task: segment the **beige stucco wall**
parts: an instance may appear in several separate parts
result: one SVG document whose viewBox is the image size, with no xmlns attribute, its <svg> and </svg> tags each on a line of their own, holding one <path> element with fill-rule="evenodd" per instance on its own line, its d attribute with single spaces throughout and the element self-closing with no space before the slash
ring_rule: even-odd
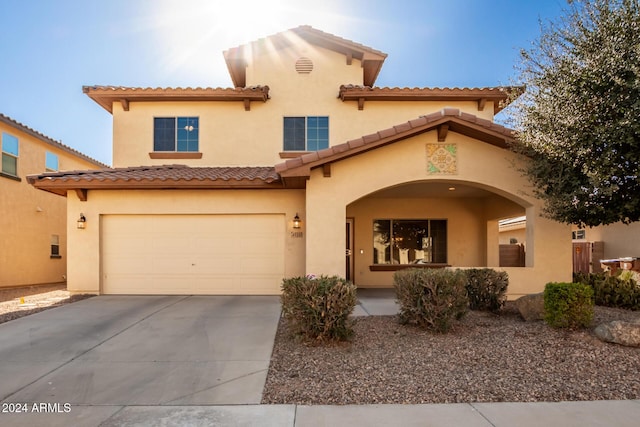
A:
<svg viewBox="0 0 640 427">
<path fill-rule="evenodd" d="M 604 242 L 604 259 L 610 259 L 624 257 L 640 257 L 640 223 L 625 224 L 623 223 L 616 223 L 610 225 L 588 228 L 585 229 L 585 241 L 600 241 Z"/>
<path fill-rule="evenodd" d="M 118 214 L 250 214 L 274 213 L 285 214 L 287 234 L 285 238 L 285 276 L 304 275 L 305 239 L 291 235 L 293 218 L 297 212 L 303 218 L 305 217 L 304 194 L 303 190 L 219 190 L 215 191 L 203 190 L 105 190 L 101 191 L 89 190 L 87 202 L 80 201 L 74 192 L 68 192 L 69 206 L 67 220 L 69 248 L 68 289 L 75 293 L 100 293 L 101 277 L 100 248 L 101 230 L 100 231 L 101 215 Z M 87 219 L 85 230 L 76 229 L 76 221 L 81 211 Z"/>
<path fill-rule="evenodd" d="M 506 229 L 500 232 L 499 238 L 500 244 L 510 244 L 510 239 L 516 239 L 518 244 L 526 243 L 526 228 L 521 227 L 519 228 Z"/>
<path fill-rule="evenodd" d="M 58 156 L 60 170 L 96 169 L 96 165 L 45 142 L 19 129 L 0 121 L 0 136 L 3 132 L 18 138 L 19 149 L 18 170 L 20 182 L 0 175 L 0 240 L 4 248 L 0 251 L 0 287 L 6 287 L 64 282 L 66 273 L 67 253 L 66 224 L 66 198 L 36 189 L 27 182 L 26 175 L 45 173 L 45 156 L 47 151 Z M 59 235 L 61 258 L 51 258 L 51 235 Z"/>
<path fill-rule="evenodd" d="M 472 250 L 458 254 L 451 250 L 460 250 L 464 243 L 450 224 L 450 259 L 468 263 L 482 260 L 484 251 L 481 245 L 486 244 L 487 266 L 498 267 L 497 256 L 491 256 L 490 247 L 497 255 L 499 242 L 497 220 L 513 215 L 527 214 L 528 245 L 527 268 L 507 269 L 511 277 L 509 293 L 512 297 L 542 290 L 548 281 L 565 281 L 571 279 L 571 244 L 569 227 L 539 217 L 541 203 L 527 194 L 527 181 L 512 167 L 521 160 L 510 152 L 450 131 L 446 143 L 457 144 L 457 173 L 453 175 L 427 175 L 425 147 L 426 143 L 437 143 L 437 132 L 433 131 L 332 164 L 330 177 L 323 177 L 322 170 L 314 170 L 307 186 L 307 250 L 306 269 L 308 273 L 345 275 L 344 249 L 345 245 L 344 223 L 346 216 L 353 212 L 357 225 L 359 213 L 365 220 L 359 233 L 364 233 L 364 243 L 368 239 L 365 228 L 373 213 L 364 213 L 368 200 L 352 203 L 380 189 L 409 182 L 443 181 L 477 186 L 495 193 L 495 197 L 485 203 L 484 209 L 471 209 L 467 212 L 450 210 L 446 215 L 473 234 Z M 389 274 L 366 271 L 371 258 L 369 245 L 364 247 L 363 261 L 358 261 L 360 246 L 356 246 L 356 273 L 369 286 L 390 286 Z M 495 232 L 487 232 L 484 241 L 482 224 L 495 222 Z M 459 202 L 448 207 L 469 208 L 469 202 Z M 391 214 L 395 205 L 380 208 Z M 407 207 L 397 206 L 401 214 Z M 473 217 L 474 213 L 484 220 Z"/>
<path fill-rule="evenodd" d="M 448 107 L 458 108 L 482 118 L 491 120 L 493 116 L 493 103 L 488 101 L 482 112 L 473 101 L 451 102 L 429 102 L 367 101 L 363 110 L 359 111 L 356 101 L 344 102 L 337 98 L 340 84 L 362 84 L 362 67 L 357 59 L 347 66 L 346 56 L 310 45 L 304 45 L 294 49 L 272 50 L 273 56 L 258 55 L 247 66 L 247 85 L 269 85 L 271 98 L 266 102 L 251 102 L 250 111 L 245 111 L 243 102 L 131 102 L 129 111 L 124 111 L 120 102 L 113 103 L 113 166 L 118 167 L 178 163 L 192 165 L 210 165 L 270 166 L 282 161 L 279 154 L 283 149 L 283 116 L 329 116 L 329 143 L 334 146 Z M 153 117 L 199 116 L 199 148 L 203 158 L 185 160 L 151 159 L 149 153 L 153 151 Z M 300 74 L 295 71 L 295 62 L 301 55 L 313 59 L 314 69 L 310 74 Z"/>
</svg>

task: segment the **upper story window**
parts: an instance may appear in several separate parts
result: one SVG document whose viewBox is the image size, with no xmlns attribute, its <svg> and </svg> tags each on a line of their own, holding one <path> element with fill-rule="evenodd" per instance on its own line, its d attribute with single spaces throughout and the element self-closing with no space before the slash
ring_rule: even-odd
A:
<svg viewBox="0 0 640 427">
<path fill-rule="evenodd" d="M 18 138 L 13 136 L 6 133 L 2 133 L 2 173 L 14 176 L 17 176 L 17 166 L 19 151 L 19 147 Z"/>
<path fill-rule="evenodd" d="M 46 172 L 57 172 L 59 169 L 59 163 L 58 156 L 55 154 L 48 152 L 46 152 L 45 161 L 45 168 Z"/>
<path fill-rule="evenodd" d="M 284 117 L 284 151 L 315 151 L 327 148 L 329 147 L 329 118 L 326 116 L 310 116 L 306 117 Z"/>
<path fill-rule="evenodd" d="M 154 151 L 159 152 L 198 152 L 199 128 L 199 117 L 158 117 L 154 119 Z"/>
</svg>

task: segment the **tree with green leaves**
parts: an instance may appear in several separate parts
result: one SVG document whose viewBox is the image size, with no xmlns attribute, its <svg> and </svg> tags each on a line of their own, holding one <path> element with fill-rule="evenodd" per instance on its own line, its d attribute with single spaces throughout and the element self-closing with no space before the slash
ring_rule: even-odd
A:
<svg viewBox="0 0 640 427">
<path fill-rule="evenodd" d="M 640 11 L 639 0 L 570 0 L 563 17 L 557 21 L 541 24 L 541 35 L 530 47 L 521 51 L 521 60 L 518 67 L 520 84 L 526 85 L 526 92 L 512 104 L 509 120 L 518 133 L 518 141 L 513 148 L 531 159 L 524 171 L 535 188 L 535 195 L 545 201 L 545 215 L 561 222 L 583 226 L 594 226 L 619 222 L 629 223 L 640 220 Z"/>
</svg>

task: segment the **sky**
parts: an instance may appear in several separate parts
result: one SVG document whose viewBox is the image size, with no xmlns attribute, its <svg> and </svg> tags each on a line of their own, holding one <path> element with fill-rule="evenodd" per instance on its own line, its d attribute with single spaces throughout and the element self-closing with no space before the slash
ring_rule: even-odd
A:
<svg viewBox="0 0 640 427">
<path fill-rule="evenodd" d="M 0 113 L 106 164 L 111 165 L 112 115 L 82 93 L 82 86 L 103 85 L 134 87 L 233 87 L 223 57 L 222 51 L 301 25 L 307 25 L 385 52 L 388 56 L 376 82 L 377 87 L 494 87 L 512 83 L 520 49 L 529 47 L 540 34 L 540 23 L 556 19 L 567 5 L 563 0 L 199 0 L 0 0 Z"/>
</svg>

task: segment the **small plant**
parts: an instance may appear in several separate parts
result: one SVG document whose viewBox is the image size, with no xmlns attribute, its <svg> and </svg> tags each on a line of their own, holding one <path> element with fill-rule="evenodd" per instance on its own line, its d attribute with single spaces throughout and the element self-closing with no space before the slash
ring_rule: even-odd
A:
<svg viewBox="0 0 640 427">
<path fill-rule="evenodd" d="M 288 322 L 293 332 L 308 340 L 344 340 L 349 338 L 353 333 L 348 317 L 354 310 L 356 303 L 356 287 L 350 282 L 336 276 L 307 276 L 283 279 L 281 299 L 283 315 Z"/>
<path fill-rule="evenodd" d="M 545 313 L 544 318 L 546 323 L 552 327 L 557 328 L 567 328 L 572 329 L 585 328 L 589 326 L 593 318 L 594 313 L 593 290 L 591 287 L 582 283 L 549 283 L 545 286 L 544 295 L 544 309 Z"/>
<path fill-rule="evenodd" d="M 471 310 L 498 311 L 503 307 L 506 300 L 506 293 L 508 285 L 508 274 L 505 272 L 501 272 L 488 268 L 481 269 L 470 269 L 464 270 L 466 277 L 466 289 L 469 300 L 469 306 Z"/>
<path fill-rule="evenodd" d="M 454 320 L 459 320 L 465 315 L 468 309 L 468 301 L 465 288 L 465 275 L 461 270 L 438 269 L 421 269 L 417 268 L 398 271 L 394 274 L 394 283 L 397 299 L 400 305 L 399 319 L 402 324 L 410 324 L 443 333 L 450 329 Z"/>
<path fill-rule="evenodd" d="M 589 274 L 579 273 L 574 276 L 574 282 L 580 282 L 588 285 L 594 290 L 594 300 L 596 305 L 621 308 L 633 310 L 640 310 L 640 287 L 636 281 L 637 273 L 624 271 L 618 276 L 611 276 L 601 273 L 595 273 Z"/>
</svg>

